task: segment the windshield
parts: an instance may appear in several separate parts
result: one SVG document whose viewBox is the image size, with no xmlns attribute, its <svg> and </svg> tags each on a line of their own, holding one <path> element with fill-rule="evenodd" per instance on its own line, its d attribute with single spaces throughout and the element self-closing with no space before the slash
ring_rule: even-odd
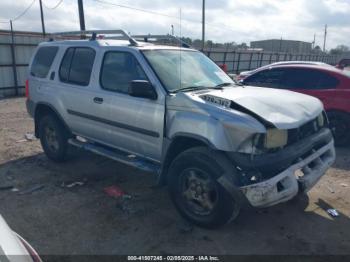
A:
<svg viewBox="0 0 350 262">
<path fill-rule="evenodd" d="M 167 90 L 171 92 L 175 92 L 180 90 L 191 89 L 214 88 L 224 84 L 234 84 L 233 80 L 211 60 L 203 54 L 199 52 L 187 50 L 144 50 L 143 52 L 149 62 Z"/>
</svg>

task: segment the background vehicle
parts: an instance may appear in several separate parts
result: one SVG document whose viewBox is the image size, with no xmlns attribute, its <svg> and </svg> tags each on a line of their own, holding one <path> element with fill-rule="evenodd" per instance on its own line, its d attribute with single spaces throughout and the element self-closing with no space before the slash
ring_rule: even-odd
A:
<svg viewBox="0 0 350 262">
<path fill-rule="evenodd" d="M 237 216 L 241 206 L 246 202 L 255 207 L 265 207 L 289 200 L 301 191 L 305 192 L 312 188 L 335 160 L 333 138 L 326 119 L 322 104 L 318 99 L 293 92 L 239 86 L 211 60 L 199 51 L 189 48 L 171 47 L 138 42 L 123 31 L 113 31 L 122 35 L 123 40 L 98 39 L 94 31 L 90 40 L 66 41 L 53 41 L 40 44 L 32 60 L 26 88 L 28 112 L 35 120 L 35 134 L 39 139 L 48 158 L 58 162 L 66 159 L 69 145 L 73 145 L 138 168 L 156 173 L 160 184 L 167 184 L 171 198 L 181 215 L 200 226 L 213 227 L 227 223 Z M 303 177 L 295 177 L 296 170 L 303 170 Z"/>
<path fill-rule="evenodd" d="M 243 71 L 238 75 L 236 80 L 239 81 L 240 81 L 253 74 L 257 71 L 261 70 L 262 69 L 269 68 L 270 66 L 285 65 L 301 64 L 310 65 L 331 66 L 327 64 L 322 62 L 306 61 L 280 61 L 282 62 L 277 62 L 258 68 L 254 70 L 247 71 Z"/>
<path fill-rule="evenodd" d="M 20 236 L 16 233 L 11 230 L 1 215 L 0 216 L 0 261 L 19 262 L 42 262 L 39 256 L 32 246 Z"/>
<path fill-rule="evenodd" d="M 242 81 L 244 85 L 258 86 L 271 88 L 286 89 L 310 95 L 319 98 L 323 103 L 329 119 L 331 127 L 334 132 L 336 145 L 341 146 L 349 144 L 350 138 L 350 76 L 337 69 L 330 67 L 315 65 L 302 64 L 296 65 L 276 65 L 259 69 Z"/>
<path fill-rule="evenodd" d="M 340 60 L 338 64 L 337 63 L 336 68 L 343 70 L 343 69 L 348 70 L 350 70 L 350 59 L 344 59 Z"/>
</svg>

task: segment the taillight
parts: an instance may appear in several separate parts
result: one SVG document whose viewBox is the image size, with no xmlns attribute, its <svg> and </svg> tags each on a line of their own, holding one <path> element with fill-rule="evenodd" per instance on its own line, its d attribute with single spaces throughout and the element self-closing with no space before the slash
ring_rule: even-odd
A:
<svg viewBox="0 0 350 262">
<path fill-rule="evenodd" d="M 28 78 L 25 82 L 25 94 L 26 98 L 30 99 L 29 98 L 29 81 Z"/>
</svg>

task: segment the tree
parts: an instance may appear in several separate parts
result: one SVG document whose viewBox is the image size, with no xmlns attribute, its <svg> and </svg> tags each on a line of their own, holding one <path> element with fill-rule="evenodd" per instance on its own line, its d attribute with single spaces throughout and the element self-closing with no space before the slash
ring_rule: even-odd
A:
<svg viewBox="0 0 350 262">
<path fill-rule="evenodd" d="M 335 48 L 330 50 L 330 54 L 335 55 L 341 54 L 345 52 L 349 52 L 350 50 L 350 48 L 348 46 L 344 45 L 339 45 Z"/>
<path fill-rule="evenodd" d="M 242 42 L 241 44 L 237 45 L 237 48 L 246 49 L 248 48 L 248 45 L 246 43 Z"/>
</svg>

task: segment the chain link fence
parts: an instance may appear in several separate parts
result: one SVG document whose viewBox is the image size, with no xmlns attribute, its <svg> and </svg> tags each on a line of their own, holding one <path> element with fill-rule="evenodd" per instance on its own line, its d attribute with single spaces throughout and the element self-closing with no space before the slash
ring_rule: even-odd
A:
<svg viewBox="0 0 350 262">
<path fill-rule="evenodd" d="M 275 62 L 286 61 L 312 61 L 323 62 L 329 64 L 334 65 L 338 62 L 339 58 L 338 56 L 325 54 L 297 54 L 278 52 L 270 52 L 250 50 L 235 50 L 205 49 L 203 52 L 215 62 L 220 65 L 226 64 L 228 74 L 229 73 L 233 73 L 237 74 L 243 71 L 253 70 L 262 66 L 270 64 Z"/>
</svg>

